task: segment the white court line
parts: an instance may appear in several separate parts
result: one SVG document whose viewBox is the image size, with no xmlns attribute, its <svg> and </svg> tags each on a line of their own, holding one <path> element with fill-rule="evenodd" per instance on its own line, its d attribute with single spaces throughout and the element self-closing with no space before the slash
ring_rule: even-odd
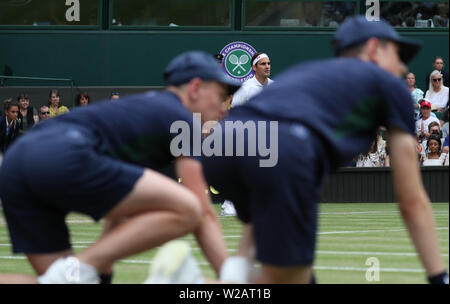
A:
<svg viewBox="0 0 450 304">
<path fill-rule="evenodd" d="M 368 230 L 350 231 L 352 230 L 346 231 L 336 231 L 322 232 L 317 233 L 323 235 L 336 234 L 345 234 L 360 233 L 364 233 L 383 232 L 398 232 L 407 231 L 407 229 L 405 228 L 397 228 L 399 229 L 395 229 L 375 230 Z M 440 228 L 436 228 L 436 230 L 447 230 L 450 228 L 446 227 L 438 227 Z"/>
<path fill-rule="evenodd" d="M 359 211 L 353 212 L 338 211 L 334 212 L 320 212 L 319 215 L 348 215 L 367 214 L 396 214 L 400 215 L 399 211 Z M 94 220 L 78 218 L 75 218 L 67 220 L 66 219 L 66 223 L 70 224 L 85 223 L 96 223 Z M 450 214 L 446 211 L 435 211 L 434 214 L 445 215 Z M 6 221 L 0 220 L 0 225 L 6 225 Z M 229 217 L 231 216 L 218 216 L 218 218 L 224 218 Z"/>
<path fill-rule="evenodd" d="M 95 221 L 91 220 L 66 220 L 66 223 L 72 224 L 75 223 L 93 223 L 94 225 Z"/>
<path fill-rule="evenodd" d="M 318 270 L 326 270 L 347 271 L 360 271 L 367 272 L 368 268 L 358 267 L 350 267 L 330 266 L 313 266 L 313 269 Z M 421 273 L 426 272 L 422 269 L 406 268 L 380 268 L 379 271 L 382 272 L 404 273 Z"/>
<path fill-rule="evenodd" d="M 417 254 L 416 253 L 406 252 L 369 252 L 349 251 L 327 251 L 320 250 L 316 251 L 317 254 L 330 255 L 358 255 L 379 256 L 399 256 L 403 257 L 408 256 L 417 256 Z M 448 254 L 441 254 L 441 256 L 447 257 L 450 255 Z"/>
<path fill-rule="evenodd" d="M 345 255 L 368 256 L 391 256 L 410 257 L 414 257 L 418 254 L 411 252 L 376 252 L 354 251 L 335 251 L 319 250 L 315 253 L 325 255 Z M 73 245 L 72 248 L 87 248 L 93 242 L 73 242 L 77 243 L 88 244 L 86 245 Z M 227 251 L 230 252 L 235 252 L 238 250 L 235 248 L 228 248 Z M 0 247 L 11 247 L 11 244 L 0 244 Z M 192 247 L 192 250 L 197 251 L 201 251 L 201 248 L 197 247 Z M 441 256 L 445 257 L 449 257 L 449 253 L 442 253 Z M 160 248 L 160 246 L 151 249 L 154 250 Z M 132 261 L 131 259 L 127 261 Z"/>
<path fill-rule="evenodd" d="M 400 212 L 398 211 L 359 211 L 351 212 L 341 211 L 338 211 L 334 212 L 320 212 L 319 215 L 343 215 L 362 214 L 396 214 L 400 215 Z M 435 211 L 432 213 L 437 214 L 449 214 L 448 211 L 441 210 L 443 211 Z"/>
<path fill-rule="evenodd" d="M 392 214 L 401 216 L 399 211 L 358 211 L 352 212 L 340 211 L 336 211 L 334 212 L 319 212 L 319 215 L 345 215 L 372 214 Z M 441 211 L 434 211 L 433 214 L 440 214 L 449 215 L 448 211 L 443 210 Z M 234 216 L 219 216 L 221 215 L 217 216 L 220 218 L 225 218 L 232 217 Z"/>
<path fill-rule="evenodd" d="M 324 270 L 347 271 L 361 271 L 366 272 L 368 268 L 358 267 L 352 267 L 330 266 L 321 266 L 313 266 L 313 269 L 318 270 Z M 423 273 L 424 271 L 423 269 L 405 268 L 380 268 L 380 272 L 408 273 Z M 122 263 L 135 264 L 145 264 L 149 265 L 153 262 L 150 260 L 130 260 L 124 259 L 126 260 L 118 260 Z M 26 259 L 26 257 L 4 256 L 0 256 L 0 259 L 24 260 Z M 198 264 L 201 266 L 207 266 L 210 264 L 207 262 L 199 262 Z"/>
<path fill-rule="evenodd" d="M 407 229 L 405 228 L 399 228 L 395 229 L 390 229 L 370 230 L 356 230 L 336 231 L 332 231 L 318 232 L 319 235 L 343 234 L 364 233 L 369 233 L 390 232 L 400 232 L 407 231 Z M 239 238 L 242 236 L 240 235 L 227 235 L 223 237 L 226 238 Z M 438 230 L 449 230 L 449 227 L 439 227 L 435 229 Z M 185 240 L 194 240 L 194 238 L 192 237 L 186 237 Z"/>
</svg>

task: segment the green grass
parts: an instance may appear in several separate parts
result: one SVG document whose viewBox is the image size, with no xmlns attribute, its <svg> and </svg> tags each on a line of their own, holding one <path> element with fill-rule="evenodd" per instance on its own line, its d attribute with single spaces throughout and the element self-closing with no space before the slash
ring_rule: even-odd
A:
<svg viewBox="0 0 450 304">
<path fill-rule="evenodd" d="M 351 283 L 355 284 L 392 283 L 426 283 L 424 272 L 403 224 L 396 204 L 387 203 L 361 204 L 328 204 L 320 205 L 320 222 L 318 242 L 315 264 L 315 272 L 319 283 Z M 115 283 L 140 283 L 146 278 L 149 264 L 156 250 L 151 250 L 144 253 L 121 260 L 115 266 Z M 34 273 L 26 260 L 22 255 L 12 255 L 5 220 L 0 211 L 0 273 Z M 87 217 L 79 214 L 71 214 L 68 219 L 74 250 L 78 252 L 97 239 L 101 230 L 101 224 L 96 224 Z M 449 239 L 449 203 L 433 203 L 433 209 L 441 247 L 441 252 L 448 269 Z M 219 217 L 228 248 L 232 255 L 237 247 L 242 224 L 235 217 Z M 200 263 L 205 276 L 214 278 L 214 273 L 207 263 L 193 237 L 191 235 L 181 238 L 189 241 L 194 250 L 195 256 Z M 367 282 L 366 277 L 366 272 L 369 267 L 366 262 L 369 257 L 376 257 L 380 264 L 380 282 Z M 221 206 L 215 205 L 217 212 Z"/>
</svg>

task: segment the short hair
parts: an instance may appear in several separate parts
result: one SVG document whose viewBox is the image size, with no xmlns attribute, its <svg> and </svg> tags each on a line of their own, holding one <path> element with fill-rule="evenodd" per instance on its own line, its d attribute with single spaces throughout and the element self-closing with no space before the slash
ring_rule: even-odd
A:
<svg viewBox="0 0 450 304">
<path fill-rule="evenodd" d="M 265 53 L 263 52 L 257 52 L 252 56 L 251 61 L 251 66 L 253 66 L 253 61 L 260 55 Z"/>
<path fill-rule="evenodd" d="M 114 89 L 111 93 L 110 97 L 111 95 L 111 97 L 115 95 L 121 96 L 120 95 L 120 93 L 118 89 Z"/>
<path fill-rule="evenodd" d="M 19 108 L 19 105 L 17 101 L 13 100 L 13 98 L 7 98 L 9 99 L 5 99 L 3 103 L 3 107 L 5 111 L 9 110 L 11 107 L 16 106 Z"/>
<path fill-rule="evenodd" d="M 76 99 L 76 105 L 79 106 L 81 101 L 81 98 L 86 98 L 88 100 L 88 104 L 90 101 L 90 97 L 86 92 L 82 92 L 84 93 L 77 94 Z"/>
<path fill-rule="evenodd" d="M 443 57 L 439 56 L 435 56 L 434 61 L 433 59 L 433 64 L 437 61 L 435 60 L 441 59 L 444 63 L 444 61 Z"/>
<path fill-rule="evenodd" d="M 428 130 L 430 131 L 432 127 L 437 126 L 440 128 L 440 124 L 438 122 L 434 121 L 432 121 L 428 126 Z"/>
<path fill-rule="evenodd" d="M 405 78 L 406 81 L 408 76 L 408 75 L 412 74 L 414 77 L 415 80 L 415 74 L 411 72 L 407 72 L 409 73 L 406 73 Z M 415 89 L 417 87 L 415 82 L 414 87 Z"/>
</svg>

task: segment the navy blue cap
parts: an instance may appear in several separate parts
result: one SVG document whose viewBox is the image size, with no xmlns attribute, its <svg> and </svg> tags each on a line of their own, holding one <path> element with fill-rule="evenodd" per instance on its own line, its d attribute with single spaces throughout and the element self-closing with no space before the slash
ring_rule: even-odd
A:
<svg viewBox="0 0 450 304">
<path fill-rule="evenodd" d="M 229 92 L 233 93 L 240 87 L 241 83 L 225 74 L 221 67 L 217 63 L 216 59 L 210 54 L 200 51 L 188 51 L 177 56 L 169 63 L 164 72 L 164 79 L 167 85 L 178 85 L 186 83 L 192 79 L 197 77 L 203 80 L 212 80 L 228 85 Z"/>
<path fill-rule="evenodd" d="M 400 37 L 396 30 L 384 20 L 376 21 L 369 21 L 363 16 L 354 16 L 356 17 L 347 18 L 343 24 L 339 28 L 336 32 L 333 39 L 333 45 L 336 57 L 344 50 L 364 42 L 373 37 L 392 41 L 397 43 L 399 47 L 399 54 L 400 58 L 404 63 L 408 63 L 416 54 L 419 50 L 422 44 L 421 42 Z"/>
</svg>

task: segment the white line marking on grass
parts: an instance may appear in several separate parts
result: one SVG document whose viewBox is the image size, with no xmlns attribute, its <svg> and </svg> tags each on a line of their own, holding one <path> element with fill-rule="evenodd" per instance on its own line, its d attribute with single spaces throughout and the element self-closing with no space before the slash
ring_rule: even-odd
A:
<svg viewBox="0 0 450 304">
<path fill-rule="evenodd" d="M 389 229 L 369 230 L 354 230 L 334 231 L 330 231 L 318 232 L 319 235 L 323 235 L 342 234 L 365 233 L 369 233 L 390 232 L 400 232 L 407 231 L 407 229 L 405 228 L 397 228 L 395 229 Z M 225 239 L 230 238 L 239 238 L 241 237 L 240 233 L 239 235 L 225 235 L 224 237 Z M 195 238 L 193 237 L 187 236 L 189 237 L 184 237 L 181 239 L 188 240 L 195 240 Z M 438 227 L 440 228 L 436 228 L 436 230 L 449 230 L 449 227 Z"/>
<path fill-rule="evenodd" d="M 397 211 L 356 211 L 352 212 L 344 211 L 338 211 L 336 212 L 320 212 L 319 215 L 342 215 L 361 214 L 385 214 L 400 213 Z"/>
<path fill-rule="evenodd" d="M 326 270 L 347 271 L 360 271 L 367 272 L 367 268 L 354 267 L 350 267 L 330 266 L 313 266 L 313 269 L 318 270 Z M 422 269 L 404 268 L 380 268 L 379 272 L 383 272 L 404 273 L 421 273 L 426 272 Z"/>
<path fill-rule="evenodd" d="M 418 255 L 416 253 L 408 252 L 372 252 L 350 251 L 331 251 L 319 250 L 315 253 L 323 255 L 346 255 L 369 256 L 391 256 L 410 257 L 414 257 Z M 89 245 L 73 245 L 72 248 L 87 248 Z M 237 252 L 238 250 L 234 248 L 228 248 L 227 251 L 230 252 Z M 11 244 L 0 244 L 0 247 L 11 247 Z M 201 251 L 201 248 L 197 247 L 193 247 L 192 250 L 197 251 Z M 449 254 L 444 253 L 440 255 L 444 257 L 449 257 Z M 160 248 L 159 246 L 152 249 L 153 250 Z M 89 242 L 82 242 L 85 243 L 91 243 Z"/>
<path fill-rule="evenodd" d="M 339 215 L 366 214 L 396 214 L 400 215 L 400 212 L 398 211 L 357 211 L 351 212 L 341 211 L 337 211 L 335 212 L 321 212 L 318 214 L 323 215 Z M 448 211 L 435 211 L 432 213 L 437 214 L 444 214 L 448 215 Z"/>
<path fill-rule="evenodd" d="M 368 268 L 354 267 L 328 266 L 313 266 L 313 269 L 318 270 L 324 270 L 347 271 L 361 271 L 366 272 Z M 423 269 L 403 268 L 380 268 L 380 272 L 408 273 L 423 273 L 424 271 Z M 131 260 L 125 259 L 117 261 L 121 263 L 132 264 L 148 264 L 146 265 L 152 264 L 152 260 Z M 15 256 L 0 256 L 0 259 L 21 260 L 25 260 L 27 257 Z M 207 262 L 197 262 L 201 266 L 207 266 L 210 264 Z"/>
<path fill-rule="evenodd" d="M 359 255 L 380 256 L 400 256 L 404 257 L 405 256 L 417 256 L 417 254 L 416 253 L 406 252 L 370 252 L 350 251 L 327 251 L 320 250 L 316 251 L 317 254 L 330 255 Z M 443 256 L 447 257 L 450 255 L 448 254 L 440 254 Z"/>
<path fill-rule="evenodd" d="M 23 256 L 0 256 L 0 259 L 5 259 L 20 260 L 24 260 L 27 258 Z"/>
<path fill-rule="evenodd" d="M 344 234 L 363 233 L 370 233 L 377 232 L 375 233 L 382 232 L 398 232 L 407 231 L 407 229 L 405 228 L 396 228 L 398 229 L 394 229 L 374 230 L 360 230 L 350 231 L 352 230 L 346 231 L 337 231 L 321 232 L 317 233 L 320 234 L 325 235 L 334 234 Z M 447 230 L 450 228 L 446 227 L 438 227 L 440 228 L 436 228 L 436 230 Z"/>
<path fill-rule="evenodd" d="M 90 223 L 94 224 L 96 222 L 92 220 L 66 220 L 66 223 L 71 224 L 86 223 Z"/>
</svg>

